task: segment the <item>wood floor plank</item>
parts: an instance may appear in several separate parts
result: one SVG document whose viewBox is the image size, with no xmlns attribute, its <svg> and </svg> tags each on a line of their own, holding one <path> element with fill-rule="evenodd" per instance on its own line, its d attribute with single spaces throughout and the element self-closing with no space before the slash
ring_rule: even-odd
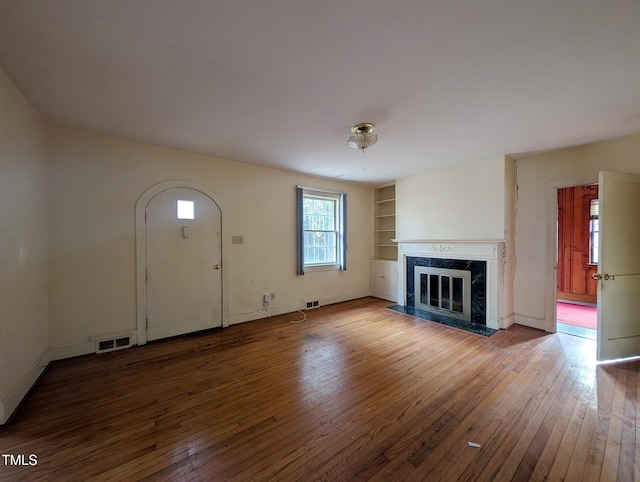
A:
<svg viewBox="0 0 640 482">
<path fill-rule="evenodd" d="M 0 464 L 0 480 L 224 480 L 239 481 L 376 480 L 381 481 L 448 480 L 640 480 L 639 432 L 640 361 L 600 366 L 595 363 L 595 342 L 562 334 L 549 334 L 516 325 L 486 338 L 386 309 L 389 303 L 370 297 L 311 310 L 302 324 L 299 313 L 286 314 L 218 330 L 161 341 L 126 350 L 55 362 L 49 367 L 11 423 L 0 429 L 0 444 L 5 454 L 37 454 L 37 466 Z M 481 447 L 469 447 L 468 441 L 479 443 Z"/>
<path fill-rule="evenodd" d="M 609 424 L 606 431 L 606 437 L 603 460 L 603 465 L 600 478 L 613 480 L 617 477 L 618 473 L 621 450 L 622 431 L 623 419 L 623 408 L 625 399 L 626 383 L 626 377 L 624 371 L 615 369 L 615 367 L 607 367 L 603 370 L 609 371 L 615 381 L 612 392 L 611 409 Z"/>
<path fill-rule="evenodd" d="M 570 424 L 574 414 L 579 413 L 579 407 L 583 405 L 588 398 L 590 391 L 585 389 L 584 380 L 592 369 L 588 363 L 578 363 L 577 373 L 570 391 L 563 400 L 559 399 L 557 415 L 545 419 L 536 436 L 538 443 L 534 443 L 534 451 L 539 451 L 539 455 L 529 452 L 522 462 L 527 465 L 535 462 L 535 466 L 529 476 L 529 480 L 542 481 L 547 473 L 550 480 L 559 479 L 564 479 L 571 454 L 567 449 L 573 447 L 573 442 L 576 438 L 571 438 Z M 551 476 L 551 470 L 556 470 L 559 474 Z M 523 467 L 521 470 L 527 471 L 527 467 Z"/>
<path fill-rule="evenodd" d="M 543 389 L 547 392 L 543 400 L 538 394 L 540 402 L 528 416 L 524 414 L 521 418 L 522 423 L 513 428 L 517 431 L 523 434 L 515 440 L 508 454 L 504 456 L 505 462 L 496 469 L 499 469 L 490 475 L 495 480 L 530 481 L 532 472 L 540 457 L 542 451 L 549 440 L 550 428 L 555 422 L 562 405 L 574 383 L 571 373 L 564 365 L 561 370 L 554 376 L 550 374 L 547 378 L 549 385 Z"/>
<path fill-rule="evenodd" d="M 542 467 L 531 476 L 535 480 L 570 480 L 573 476 L 574 480 L 579 480 L 584 466 L 581 459 L 586 456 L 586 448 L 578 443 L 582 434 L 589 431 L 590 421 L 592 412 L 590 409 L 592 401 L 596 398 L 595 387 L 588 383 L 577 384 L 580 389 L 574 409 L 571 413 L 561 440 L 558 451 L 554 458 L 553 463 L 548 471 Z"/>
<path fill-rule="evenodd" d="M 539 373 L 548 371 L 550 366 L 557 362 L 547 357 L 543 351 L 531 353 L 530 359 L 532 363 L 520 368 L 518 359 L 514 359 L 514 377 L 501 387 L 497 395 L 495 402 L 490 405 L 485 413 L 477 418 L 459 441 L 456 452 L 447 456 L 442 460 L 432 466 L 428 476 L 435 476 L 439 480 L 456 479 L 479 473 L 500 444 L 502 439 L 519 416 L 521 411 L 533 396 L 532 387 L 540 380 Z M 478 443 L 481 447 L 475 450 L 468 446 L 468 442 Z"/>
</svg>

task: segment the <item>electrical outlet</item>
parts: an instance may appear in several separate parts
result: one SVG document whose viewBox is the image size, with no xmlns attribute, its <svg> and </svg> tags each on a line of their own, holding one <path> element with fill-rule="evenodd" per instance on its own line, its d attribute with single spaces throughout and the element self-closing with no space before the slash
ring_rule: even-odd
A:
<svg viewBox="0 0 640 482">
<path fill-rule="evenodd" d="M 266 308 L 269 304 L 271 299 L 271 295 L 270 293 L 266 293 L 265 295 L 264 293 L 263 300 L 264 305 Z"/>
</svg>

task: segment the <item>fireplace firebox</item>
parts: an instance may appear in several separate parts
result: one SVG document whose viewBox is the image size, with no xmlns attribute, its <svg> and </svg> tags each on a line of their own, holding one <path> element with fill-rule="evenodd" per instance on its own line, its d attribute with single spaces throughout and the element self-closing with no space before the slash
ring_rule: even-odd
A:
<svg viewBox="0 0 640 482">
<path fill-rule="evenodd" d="M 415 304 L 416 308 L 471 322 L 471 276 L 470 271 L 445 268 L 425 267 L 416 267 L 414 271 Z"/>
<path fill-rule="evenodd" d="M 405 259 L 407 265 L 406 274 L 406 306 L 475 323 L 486 325 L 486 262 L 482 261 L 438 258 L 415 257 L 409 256 Z"/>
</svg>

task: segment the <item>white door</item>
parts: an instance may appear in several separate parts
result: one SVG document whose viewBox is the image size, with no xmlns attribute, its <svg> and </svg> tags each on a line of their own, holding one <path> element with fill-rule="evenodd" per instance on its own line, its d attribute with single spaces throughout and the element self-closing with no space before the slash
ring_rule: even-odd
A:
<svg viewBox="0 0 640 482">
<path fill-rule="evenodd" d="M 221 326 L 222 322 L 221 213 L 216 203 L 202 192 L 188 188 L 172 188 L 155 195 L 145 209 L 146 253 L 147 319 L 147 340 L 154 340 Z"/>
<path fill-rule="evenodd" d="M 598 345 L 597 360 L 607 360 L 640 355 L 640 175 L 610 172 L 601 172 L 599 180 L 600 217 L 600 239 L 598 277 Z"/>
</svg>

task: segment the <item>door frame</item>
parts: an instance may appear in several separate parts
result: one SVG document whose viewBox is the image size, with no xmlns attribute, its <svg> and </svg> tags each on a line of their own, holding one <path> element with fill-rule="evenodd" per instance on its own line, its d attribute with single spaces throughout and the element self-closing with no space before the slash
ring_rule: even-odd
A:
<svg viewBox="0 0 640 482">
<path fill-rule="evenodd" d="M 186 188 L 198 191 L 209 198 L 220 209 L 221 217 L 221 246 L 222 268 L 221 305 L 222 327 L 229 327 L 228 318 L 227 280 L 226 259 L 224 245 L 223 227 L 224 223 L 223 210 L 212 194 L 205 186 L 186 180 L 170 180 L 154 185 L 142 194 L 135 205 L 136 252 L 136 307 L 137 341 L 138 345 L 143 345 L 147 343 L 147 328 L 146 324 L 147 312 L 146 256 L 146 227 L 145 216 L 147 205 L 157 194 L 173 188 Z"/>
<path fill-rule="evenodd" d="M 545 265 L 547 268 L 545 271 L 545 291 L 546 295 L 545 312 L 545 317 L 546 323 L 545 331 L 552 333 L 556 333 L 557 329 L 557 273 L 558 251 L 558 238 L 557 234 L 558 218 L 558 189 L 591 184 L 598 184 L 598 179 L 585 177 L 571 180 L 562 180 L 552 181 L 547 184 L 546 201 L 547 222 L 546 226 L 545 241 L 546 246 Z"/>
</svg>

